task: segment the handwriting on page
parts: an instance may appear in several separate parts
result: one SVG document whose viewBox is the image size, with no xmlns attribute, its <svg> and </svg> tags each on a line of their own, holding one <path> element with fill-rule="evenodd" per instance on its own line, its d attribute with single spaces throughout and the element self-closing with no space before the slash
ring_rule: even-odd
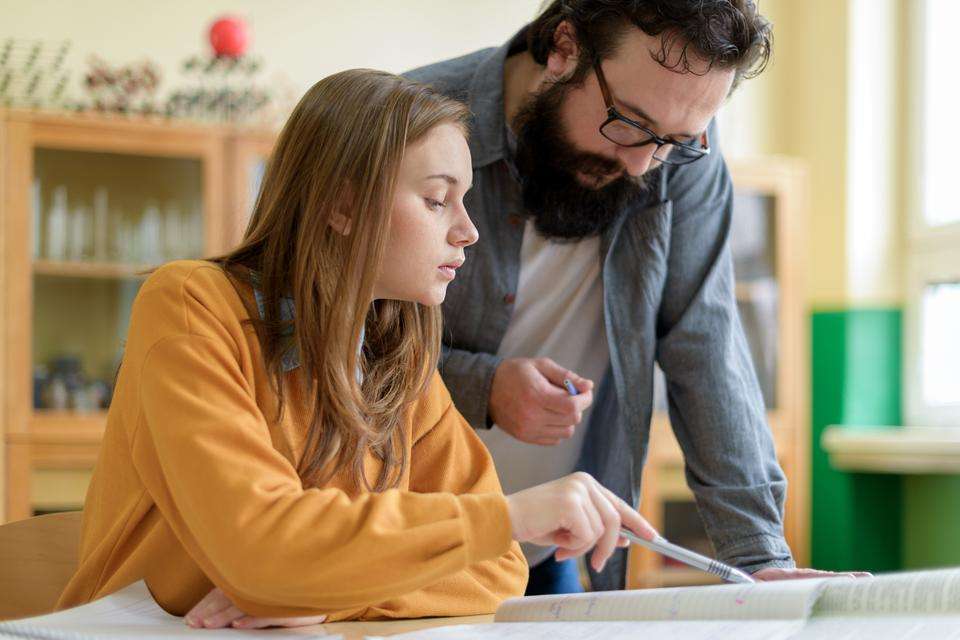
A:
<svg viewBox="0 0 960 640">
<path fill-rule="evenodd" d="M 496 615 L 496 622 L 576 621 L 609 620 L 738 620 L 802 619 L 808 616 L 813 603 L 822 588 L 823 580 L 805 580 L 750 584 L 576 594 L 561 596 L 541 596 L 513 599 L 502 604 Z"/>
<path fill-rule="evenodd" d="M 829 583 L 814 608 L 817 614 L 831 615 L 840 613 L 850 615 L 870 613 L 951 613 L 960 614 L 960 569 L 951 569 L 886 575 L 868 579 Z"/>
</svg>

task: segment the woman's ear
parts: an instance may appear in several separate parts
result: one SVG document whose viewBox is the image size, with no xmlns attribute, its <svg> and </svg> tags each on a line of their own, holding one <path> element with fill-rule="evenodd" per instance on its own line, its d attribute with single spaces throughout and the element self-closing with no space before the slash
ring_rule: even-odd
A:
<svg viewBox="0 0 960 640">
<path fill-rule="evenodd" d="M 352 223 L 351 217 L 343 213 L 351 209 L 353 201 L 353 189 L 349 184 L 344 186 L 342 191 L 339 195 L 339 199 L 341 203 L 331 215 L 328 223 L 332 229 L 341 235 L 346 236 L 350 234 Z"/>
<path fill-rule="evenodd" d="M 345 236 L 349 235 L 351 230 L 352 221 L 350 218 L 339 212 L 333 212 L 327 224 L 338 233 Z"/>
</svg>

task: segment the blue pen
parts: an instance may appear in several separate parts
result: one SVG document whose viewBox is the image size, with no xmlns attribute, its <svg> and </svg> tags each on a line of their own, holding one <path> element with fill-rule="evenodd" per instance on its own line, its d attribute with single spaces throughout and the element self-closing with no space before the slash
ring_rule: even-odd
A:
<svg viewBox="0 0 960 640">
<path fill-rule="evenodd" d="M 570 396 L 576 396 L 579 392 L 573 384 L 570 379 L 564 379 L 563 384 Z"/>
</svg>

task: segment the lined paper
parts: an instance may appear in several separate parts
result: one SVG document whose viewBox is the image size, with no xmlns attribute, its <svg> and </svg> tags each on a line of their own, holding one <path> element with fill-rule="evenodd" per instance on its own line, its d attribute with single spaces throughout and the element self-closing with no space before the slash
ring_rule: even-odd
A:
<svg viewBox="0 0 960 640">
<path fill-rule="evenodd" d="M 940 570 L 889 574 L 872 578 L 827 585 L 815 608 L 816 614 L 831 615 L 856 615 L 866 613 L 896 613 L 916 615 L 928 613 L 960 614 L 960 568 Z"/>
<path fill-rule="evenodd" d="M 209 640 L 230 640 L 304 636 L 292 630 L 281 629 L 271 630 L 195 629 L 187 626 L 182 618 L 169 614 L 157 604 L 142 580 L 115 593 L 88 604 L 47 615 L 0 623 L 0 637 L 27 638 L 54 640 L 85 640 L 129 638 L 168 638 L 191 637 Z"/>
<path fill-rule="evenodd" d="M 574 594 L 563 596 L 538 596 L 510 599 L 501 605 L 495 616 L 495 622 L 609 621 L 628 620 L 789 620 L 804 619 L 809 616 L 813 605 L 823 588 L 826 579 L 707 586 Z"/>
<path fill-rule="evenodd" d="M 675 640 L 791 640 L 803 626 L 804 620 L 729 621 L 722 621 L 578 622 L 548 622 L 502 623 L 442 627 L 391 636 L 382 640 L 491 640 L 499 639 L 512 640 L 635 640 L 639 638 L 668 638 Z M 370 636 L 367 640 L 380 640 Z"/>
</svg>

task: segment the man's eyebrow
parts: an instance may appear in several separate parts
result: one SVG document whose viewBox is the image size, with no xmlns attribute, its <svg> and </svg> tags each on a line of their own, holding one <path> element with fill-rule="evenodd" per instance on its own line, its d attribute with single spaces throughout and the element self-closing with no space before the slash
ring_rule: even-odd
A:
<svg viewBox="0 0 960 640">
<path fill-rule="evenodd" d="M 624 107 L 636 115 L 641 119 L 654 126 L 659 126 L 658 122 L 637 106 L 619 99 L 616 100 Z M 686 138 L 695 138 L 702 134 L 684 133 L 673 133 L 663 137 Z"/>
</svg>

